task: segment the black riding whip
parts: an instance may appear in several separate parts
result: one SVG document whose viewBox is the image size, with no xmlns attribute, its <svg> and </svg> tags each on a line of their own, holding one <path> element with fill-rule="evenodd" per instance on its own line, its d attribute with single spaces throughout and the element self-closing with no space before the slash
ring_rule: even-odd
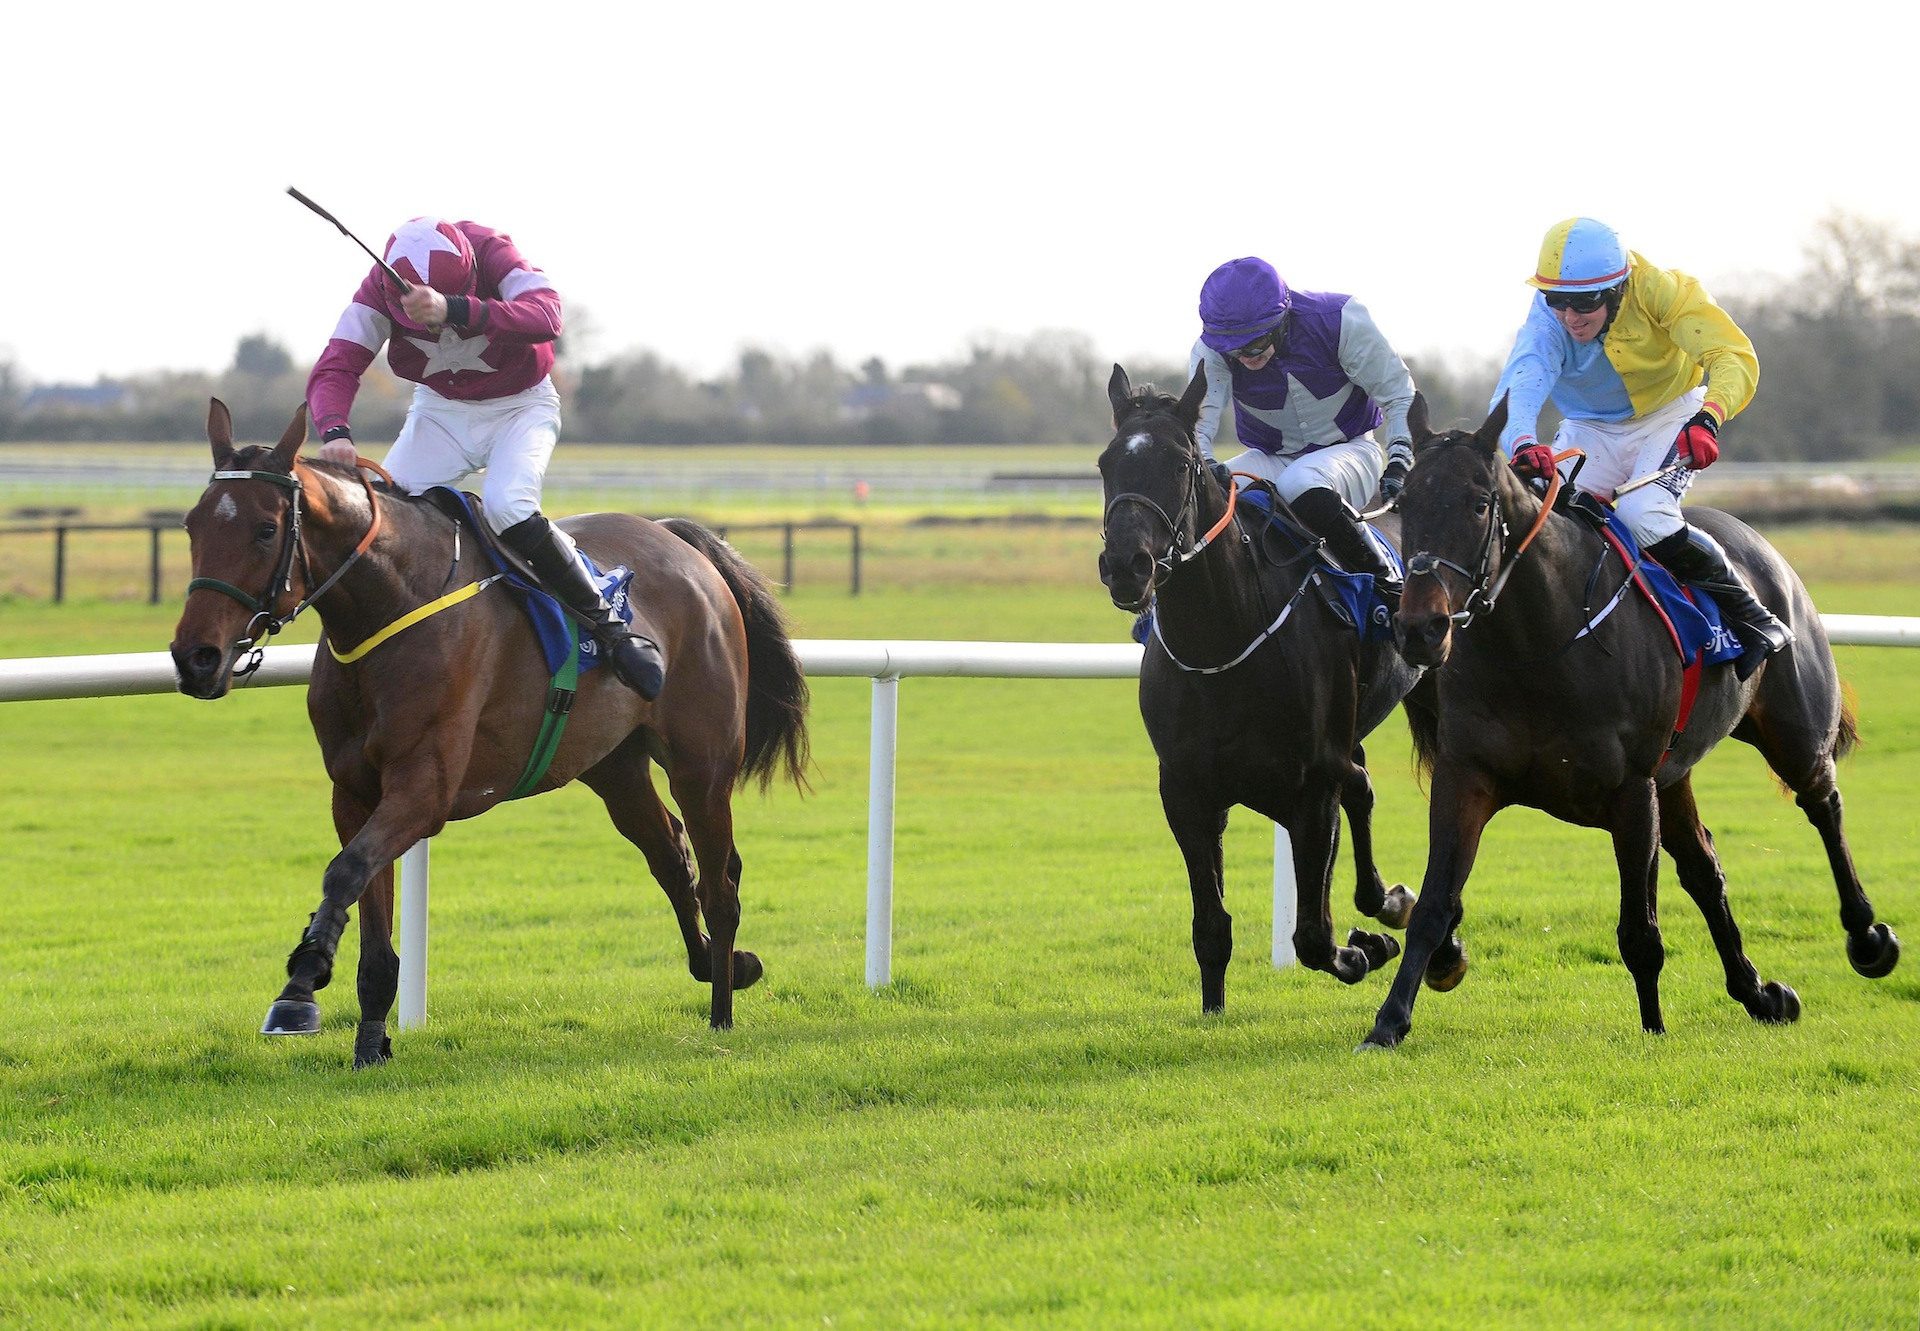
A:
<svg viewBox="0 0 1920 1331">
<path fill-rule="evenodd" d="M 294 187 L 288 186 L 287 193 L 300 203 L 334 226 L 369 255 L 393 282 L 399 292 L 404 294 L 411 289 L 410 285 L 397 271 L 356 236 L 328 211 Z"/>
</svg>

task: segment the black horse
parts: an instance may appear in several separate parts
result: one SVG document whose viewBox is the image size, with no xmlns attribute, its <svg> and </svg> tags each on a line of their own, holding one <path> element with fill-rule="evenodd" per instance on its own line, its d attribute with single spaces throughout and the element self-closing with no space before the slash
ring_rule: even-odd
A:
<svg viewBox="0 0 1920 1331">
<path fill-rule="evenodd" d="M 1432 772 L 1429 861 L 1403 959 L 1366 1044 L 1391 1048 L 1407 1035 L 1420 979 L 1451 989 L 1467 966 L 1458 938 L 1462 894 L 1485 824 L 1504 806 L 1519 804 L 1611 833 L 1622 890 L 1617 942 L 1637 989 L 1643 1028 L 1664 1030 L 1658 987 L 1664 954 L 1657 918 L 1658 849 L 1672 855 L 1682 885 L 1704 914 L 1725 970 L 1727 991 L 1761 1022 L 1794 1022 L 1802 1007 L 1791 987 L 1758 979 L 1727 903 L 1724 872 L 1695 805 L 1690 770 L 1728 734 L 1756 746 L 1821 835 L 1835 879 L 1850 962 L 1860 974 L 1877 979 L 1895 968 L 1900 946 L 1863 893 L 1844 834 L 1834 765 L 1857 737 L 1820 617 L 1796 574 L 1758 534 L 1726 513 L 1691 507 L 1688 519 L 1713 534 L 1759 594 L 1793 628 L 1795 643 L 1742 682 L 1731 664 L 1705 666 L 1683 734 L 1673 736 L 1683 701 L 1683 667 L 1663 622 L 1638 593 L 1614 599 L 1627 575 L 1591 522 L 1550 509 L 1512 470 L 1496 444 L 1507 419 L 1504 400 L 1477 432 L 1430 433 L 1423 401 L 1412 415 L 1417 459 L 1400 500 L 1409 570 L 1395 634 L 1407 659 L 1434 671 L 1437 712 L 1408 708 L 1417 752 Z"/>
<path fill-rule="evenodd" d="M 1158 627 L 1147 646 L 1140 681 L 1140 709 L 1159 760 L 1162 808 L 1186 862 L 1193 902 L 1193 947 L 1200 971 L 1203 1011 L 1221 1010 L 1232 944 L 1231 919 L 1223 905 L 1222 839 L 1230 807 L 1241 804 L 1288 828 L 1299 904 L 1293 940 L 1300 962 L 1353 984 L 1399 952 L 1391 936 L 1352 930 L 1346 946 L 1335 945 L 1328 893 L 1343 807 L 1353 831 L 1357 909 L 1393 928 L 1404 928 L 1414 902 L 1404 885 L 1387 891 L 1373 862 L 1370 827 L 1373 795 L 1360 744 L 1414 685 L 1419 675 L 1385 642 L 1365 643 L 1314 593 L 1315 550 L 1269 560 L 1245 523 L 1229 519 L 1229 495 L 1200 455 L 1192 433 L 1206 385 L 1203 368 L 1178 400 L 1146 387 L 1136 393 L 1118 364 L 1108 385 L 1117 433 L 1100 458 L 1106 509 L 1101 575 L 1117 607 L 1135 612 L 1153 605 Z"/>
</svg>

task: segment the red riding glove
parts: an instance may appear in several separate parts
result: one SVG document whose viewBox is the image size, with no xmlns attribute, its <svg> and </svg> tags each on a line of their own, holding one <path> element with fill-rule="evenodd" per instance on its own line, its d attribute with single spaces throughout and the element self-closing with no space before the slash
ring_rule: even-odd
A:
<svg viewBox="0 0 1920 1331">
<path fill-rule="evenodd" d="M 1677 437 L 1675 444 L 1679 459 L 1685 461 L 1690 469 L 1696 471 L 1703 470 L 1717 460 L 1720 450 L 1717 441 L 1717 424 L 1711 415 L 1704 410 L 1693 416 Z"/>
<path fill-rule="evenodd" d="M 1512 458 L 1512 468 L 1524 479 L 1549 479 L 1554 474 L 1555 466 L 1551 449 L 1546 445 L 1534 442 L 1516 448 Z"/>
</svg>

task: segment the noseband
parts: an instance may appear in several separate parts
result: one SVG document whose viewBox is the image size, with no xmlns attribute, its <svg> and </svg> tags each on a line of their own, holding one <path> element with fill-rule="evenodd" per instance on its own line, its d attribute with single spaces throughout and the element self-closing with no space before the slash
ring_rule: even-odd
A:
<svg viewBox="0 0 1920 1331">
<path fill-rule="evenodd" d="M 289 516 L 276 566 L 263 593 L 258 598 L 227 582 L 209 577 L 194 577 L 187 586 L 188 595 L 201 588 L 216 591 L 240 603 L 253 614 L 242 637 L 232 645 L 238 652 L 251 653 L 247 662 L 234 668 L 235 679 L 244 679 L 258 669 L 264 658 L 264 648 L 256 644 L 277 634 L 328 591 L 371 546 L 381 526 L 380 509 L 366 470 L 380 471 L 383 478 L 391 480 L 373 463 L 361 458 L 358 476 L 368 497 L 372 517 L 369 529 L 346 560 L 316 589 L 302 533 L 302 505 L 304 490 L 297 463 L 290 473 L 254 470 L 220 470 L 213 473 L 209 482 L 258 480 L 287 489 Z M 304 586 L 314 589 L 283 616 L 275 616 L 272 608 L 284 596 L 292 594 L 292 569 L 297 556 Z"/>
</svg>

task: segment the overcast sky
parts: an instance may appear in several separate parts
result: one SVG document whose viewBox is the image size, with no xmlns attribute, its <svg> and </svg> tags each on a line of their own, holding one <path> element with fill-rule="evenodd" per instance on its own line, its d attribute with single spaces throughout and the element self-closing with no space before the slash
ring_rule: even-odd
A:
<svg viewBox="0 0 1920 1331">
<path fill-rule="evenodd" d="M 266 331 L 306 363 L 316 356 L 368 263 L 350 242 L 284 195 L 296 184 L 376 247 L 409 215 L 465 216 L 508 231 L 564 295 L 590 361 L 642 346 L 702 375 L 724 369 L 744 344 L 900 364 L 956 357 L 979 336 L 1078 329 L 1104 358 L 1176 360 L 1197 333 L 1196 291 L 1213 265 L 1247 253 L 1267 257 L 1297 287 L 1355 293 L 1403 354 L 1502 355 L 1523 312 L 1539 238 L 1552 222 L 1578 212 L 1605 218 L 1654 263 L 1691 270 L 1719 290 L 1797 270 L 1815 221 L 1836 209 L 1920 230 L 1913 53 L 1885 29 L 1885 5 L 1815 5 L 1244 3 L 1189 5 L 982 3 L 371 4 L 329 0 L 313 5 L 37 5 L 10 10 L 0 93 L 10 170 L 0 230 L 11 273 L 0 301 L 0 352 L 36 382 L 227 365 L 240 335 Z"/>
</svg>

